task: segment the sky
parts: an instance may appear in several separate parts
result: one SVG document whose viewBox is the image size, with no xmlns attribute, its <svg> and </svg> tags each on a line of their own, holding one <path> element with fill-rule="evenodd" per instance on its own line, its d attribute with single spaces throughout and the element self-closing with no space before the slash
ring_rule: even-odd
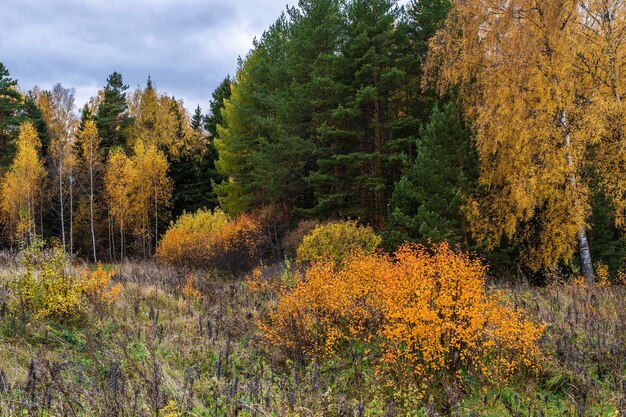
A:
<svg viewBox="0 0 626 417">
<path fill-rule="evenodd" d="M 0 0 L 0 58 L 24 91 L 36 85 L 47 90 L 59 82 L 65 87 L 74 87 L 78 109 L 104 85 L 109 74 L 118 70 L 132 91 L 139 85 L 144 86 L 149 74 L 158 91 L 184 100 L 186 107 L 191 110 L 199 104 L 207 111 L 212 92 L 227 74 L 233 75 L 237 67 L 237 58 L 246 54 L 252 46 L 252 40 L 270 26 L 292 0 L 4 0 Z"/>
</svg>

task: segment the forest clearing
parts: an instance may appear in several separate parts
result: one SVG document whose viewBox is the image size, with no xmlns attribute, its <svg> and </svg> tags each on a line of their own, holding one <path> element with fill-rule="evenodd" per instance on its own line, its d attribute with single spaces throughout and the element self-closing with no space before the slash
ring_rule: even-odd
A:
<svg viewBox="0 0 626 417">
<path fill-rule="evenodd" d="M 424 416 L 626 417 L 626 0 L 301 0 L 273 18 L 240 54 L 234 76 L 211 73 L 214 92 L 207 95 L 206 111 L 193 102 L 183 79 L 163 74 L 159 56 L 156 75 L 142 62 L 147 81 L 131 90 L 120 70 L 111 72 L 101 87 L 68 87 L 41 77 L 44 87 L 17 82 L 4 58 L 24 73 L 29 48 L 15 55 L 0 35 L 0 385 L 0 416 L 250 416 Z M 152 54 L 155 43 L 178 53 L 186 48 L 169 42 L 161 21 L 171 22 L 185 45 L 196 39 L 186 31 L 196 24 L 204 37 L 214 21 L 197 23 L 187 1 L 154 5 L 126 36 L 157 33 L 140 39 Z M 109 53 L 120 39 L 94 36 L 89 40 Z M 129 65 L 130 50 L 117 54 L 106 67 Z M 244 17 L 231 41 L 247 36 L 252 20 Z M 198 48 L 189 57 L 196 72 L 208 50 Z M 6 5 L 18 18 L 29 5 Z M 85 14 L 84 6 L 73 4 L 60 9 Z M 118 6 L 101 9 L 103 20 Z"/>
</svg>

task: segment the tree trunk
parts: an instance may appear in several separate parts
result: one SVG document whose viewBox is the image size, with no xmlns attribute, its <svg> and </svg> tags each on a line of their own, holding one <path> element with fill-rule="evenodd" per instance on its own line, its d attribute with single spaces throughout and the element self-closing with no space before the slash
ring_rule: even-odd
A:
<svg viewBox="0 0 626 417">
<path fill-rule="evenodd" d="M 66 242 L 65 229 L 64 212 L 63 189 L 63 170 L 62 163 L 63 162 L 59 161 L 59 167 L 58 171 L 59 179 L 59 191 L 60 207 L 61 227 L 62 243 L 64 253 L 66 250 Z"/>
<path fill-rule="evenodd" d="M 90 168 L 89 166 L 90 172 L 90 223 L 92 242 L 93 254 L 93 258 L 94 262 L 97 262 L 96 249 L 95 233 L 94 226 L 94 212 L 93 208 L 94 204 L 94 183 L 93 162 L 93 150 L 90 145 L 90 151 L 92 155 L 90 155 Z"/>
<path fill-rule="evenodd" d="M 74 209 L 73 204 L 73 196 L 74 188 L 73 186 L 74 182 L 74 178 L 72 173 L 70 176 L 70 191 L 69 189 L 70 195 L 69 194 L 70 200 L 70 210 L 69 215 L 70 219 L 69 228 L 70 250 L 70 255 L 73 255 L 73 213 Z"/>
<path fill-rule="evenodd" d="M 375 161 L 374 159 L 375 176 L 378 181 L 383 181 L 382 162 L 382 153 L 383 141 L 381 129 L 381 118 L 382 120 L 380 101 L 376 98 L 375 105 L 375 120 L 374 143 Z M 377 188 L 374 193 L 375 207 L 375 222 L 378 227 L 382 227 L 384 222 L 385 199 L 384 190 Z"/>
<path fill-rule="evenodd" d="M 585 228 L 583 227 L 578 236 L 580 251 L 581 272 L 583 276 L 589 284 L 593 284 L 595 282 L 593 266 L 591 257 L 590 250 Z"/>
<path fill-rule="evenodd" d="M 587 283 L 592 284 L 595 282 L 595 278 L 589 245 L 586 232 L 586 227 L 583 225 L 578 233 L 579 250 L 580 254 L 581 272 Z M 571 150 L 570 152 L 571 142 L 568 127 L 567 116 L 566 112 L 563 110 L 560 115 L 559 122 L 563 130 L 563 134 L 567 151 L 567 164 L 570 169 L 570 178 L 569 178 L 573 191 L 576 192 L 577 185 L 576 182 L 576 177 L 572 169 L 573 164 Z M 575 200 L 575 205 L 578 203 Z"/>
<path fill-rule="evenodd" d="M 154 251 L 152 254 L 155 252 L 158 244 L 158 192 L 157 185 L 155 182 L 154 188 L 155 208 L 155 242 Z"/>
</svg>

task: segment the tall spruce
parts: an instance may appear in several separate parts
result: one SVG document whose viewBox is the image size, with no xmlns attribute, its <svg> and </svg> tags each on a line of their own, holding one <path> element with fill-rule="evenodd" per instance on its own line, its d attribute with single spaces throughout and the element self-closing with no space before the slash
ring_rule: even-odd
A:
<svg viewBox="0 0 626 417">
<path fill-rule="evenodd" d="M 267 201 L 267 196 L 273 194 L 276 183 L 258 181 L 255 170 L 254 163 L 259 164 L 259 158 L 255 156 L 261 146 L 275 141 L 278 136 L 286 134 L 277 114 L 277 92 L 284 91 L 287 85 L 287 78 L 284 71 L 285 45 L 288 35 L 289 23 L 283 14 L 262 36 L 261 40 L 255 42 L 255 48 L 241 64 L 233 85 L 231 97 L 224 102 L 224 108 L 221 113 L 225 125 L 218 125 L 217 130 L 218 137 L 215 142 L 219 157 L 216 165 L 218 172 L 225 179 L 215 187 L 221 207 L 229 214 L 236 214 L 249 209 L 261 201 Z"/>
<path fill-rule="evenodd" d="M 478 157 L 472 145 L 469 131 L 462 122 L 460 113 L 455 105 L 450 101 L 440 109 L 437 105 L 433 110 L 429 123 L 420 129 L 420 136 L 416 143 L 416 158 L 405 169 L 400 180 L 396 184 L 390 203 L 388 227 L 385 237 L 388 247 L 398 246 L 405 241 L 412 241 L 422 243 L 445 241 L 463 243 L 468 247 L 467 232 L 468 228 L 461 211 L 464 197 L 472 192 L 476 185 L 478 174 Z"/>
<path fill-rule="evenodd" d="M 391 128 L 396 116 L 389 105 L 392 97 L 399 92 L 407 74 L 397 65 L 395 30 L 399 11 L 392 0 L 354 0 L 346 6 L 346 38 L 342 48 L 340 71 L 337 80 L 343 88 L 343 101 L 333 110 L 331 120 L 321 130 L 321 138 L 328 151 L 326 157 L 318 159 L 318 170 L 308 180 L 315 186 L 319 210 L 328 209 L 341 217 L 355 217 L 379 226 L 383 226 L 386 209 L 386 199 L 393 185 L 395 173 L 399 173 L 399 155 L 410 147 L 410 138 L 394 137 Z"/>
<path fill-rule="evenodd" d="M 11 161 L 16 151 L 16 141 L 19 123 L 19 111 L 22 100 L 21 95 L 17 89 L 17 80 L 11 78 L 10 74 L 7 68 L 0 61 L 0 168 L 5 169 Z"/>
<path fill-rule="evenodd" d="M 224 107 L 224 101 L 231 97 L 231 85 L 232 81 L 230 75 L 227 75 L 213 92 L 212 94 L 212 98 L 209 105 L 209 114 L 205 115 L 204 128 L 212 139 L 214 139 L 218 136 L 217 127 L 219 125 L 225 127 L 222 115 L 222 110 Z"/>
<path fill-rule="evenodd" d="M 102 149 L 107 152 L 113 148 L 127 145 L 126 140 L 126 128 L 131 125 L 131 120 L 128 115 L 128 105 L 126 99 L 126 91 L 129 87 L 124 84 L 121 73 L 114 72 L 108 77 L 104 92 L 103 102 L 99 105 L 97 114 L 95 118 L 101 141 Z"/>
</svg>

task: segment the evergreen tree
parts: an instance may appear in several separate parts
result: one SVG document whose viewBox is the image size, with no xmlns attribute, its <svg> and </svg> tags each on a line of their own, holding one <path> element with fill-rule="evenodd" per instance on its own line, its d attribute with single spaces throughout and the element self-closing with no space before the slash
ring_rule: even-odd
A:
<svg viewBox="0 0 626 417">
<path fill-rule="evenodd" d="M 190 124 L 190 129 L 185 129 L 185 118 L 181 109 L 176 105 L 174 110 L 178 124 L 177 136 L 179 141 L 188 144 L 176 157 L 169 157 L 170 175 L 174 185 L 172 195 L 173 213 L 175 217 L 181 215 L 184 211 L 191 212 L 201 208 L 214 208 L 218 203 L 212 188 L 212 182 L 217 180 L 215 168 L 215 154 L 209 154 L 209 139 L 202 125 L 204 119 L 200 106 L 197 107 Z"/>
<path fill-rule="evenodd" d="M 263 35 L 261 40 L 255 43 L 255 48 L 241 64 L 232 89 L 232 96 L 224 102 L 224 109 L 220 112 L 223 119 L 223 125 L 218 125 L 215 143 L 219 157 L 216 165 L 218 172 L 225 180 L 214 187 L 218 196 L 220 204 L 227 213 L 234 214 L 247 210 L 259 202 L 268 200 L 268 196 L 274 195 L 276 182 L 259 181 L 255 174 L 255 165 L 263 162 L 255 155 L 260 146 L 274 142 L 276 138 L 285 133 L 280 121 L 276 116 L 277 112 L 276 93 L 286 88 L 287 79 L 284 69 L 285 47 L 289 28 L 289 24 L 284 15 Z"/>
<path fill-rule="evenodd" d="M 293 206 L 308 210 L 315 205 L 314 190 L 308 178 L 316 168 L 316 161 L 320 147 L 319 132 L 329 121 L 332 109 L 336 108 L 343 95 L 342 86 L 335 81 L 340 60 L 337 53 L 340 49 L 345 27 L 341 11 L 341 3 L 337 0 L 301 0 L 297 6 L 288 10 L 290 20 L 289 39 L 285 46 L 286 57 L 283 70 L 278 75 L 288 77 L 288 85 L 275 94 L 273 101 L 276 113 L 276 124 L 281 125 L 275 136 L 264 141 L 254 157 L 255 177 L 257 184 L 271 183 L 271 193 L 267 193 L 268 202 L 287 201 Z"/>
<path fill-rule="evenodd" d="M 32 91 L 29 91 L 24 98 L 20 116 L 20 123 L 29 122 L 31 123 L 37 132 L 41 143 L 41 154 L 45 156 L 48 152 L 48 148 L 50 144 L 50 135 L 46 121 L 41 110 L 38 105 L 35 97 Z"/>
<path fill-rule="evenodd" d="M 191 120 L 191 127 L 194 131 L 199 132 L 201 132 L 202 128 L 203 119 L 202 110 L 200 106 L 198 105 L 195 110 Z"/>
<path fill-rule="evenodd" d="M 475 187 L 478 175 L 478 157 L 472 145 L 469 131 L 463 124 L 457 107 L 451 101 L 440 109 L 437 105 L 433 110 L 429 123 L 420 129 L 420 137 L 416 144 L 416 158 L 405 169 L 400 180 L 396 184 L 390 203 L 390 210 L 385 240 L 388 247 L 395 247 L 406 241 L 423 243 L 448 241 L 468 244 L 467 237 L 467 228 L 461 212 L 464 196 L 472 192 Z"/>
<path fill-rule="evenodd" d="M 114 72 L 107 78 L 107 84 L 104 88 L 104 97 L 102 102 L 98 108 L 97 114 L 95 118 L 103 150 L 107 152 L 114 147 L 126 146 L 126 129 L 131 124 L 131 120 L 128 115 L 128 105 L 126 99 L 126 92 L 128 86 L 124 85 L 122 76 L 119 72 Z"/>
<path fill-rule="evenodd" d="M 391 98 L 399 92 L 406 75 L 397 65 L 395 29 L 399 11 L 391 0 L 354 0 L 347 5 L 346 16 L 346 40 L 342 47 L 341 63 L 337 81 L 344 86 L 343 100 L 332 112 L 331 120 L 319 132 L 328 153 L 318 160 L 318 169 L 308 180 L 315 186 L 319 212 L 330 210 L 342 217 L 356 217 L 382 227 L 386 210 L 386 197 L 393 184 L 402 152 L 410 147 L 410 138 L 394 137 L 391 128 L 396 116 L 389 105 Z"/>
<path fill-rule="evenodd" d="M 212 99 L 209 105 L 209 114 L 205 116 L 204 127 L 211 138 L 214 139 L 218 136 L 217 127 L 219 125 L 225 127 L 223 118 L 221 113 L 224 106 L 224 101 L 231 97 L 231 86 L 232 80 L 228 74 L 217 87 L 212 94 Z"/>
<path fill-rule="evenodd" d="M 11 161 L 16 151 L 15 141 L 17 136 L 17 129 L 19 125 L 19 111 L 22 100 L 21 95 L 17 89 L 17 80 L 11 78 L 8 70 L 0 61 L 0 169 L 6 168 Z"/>
</svg>

